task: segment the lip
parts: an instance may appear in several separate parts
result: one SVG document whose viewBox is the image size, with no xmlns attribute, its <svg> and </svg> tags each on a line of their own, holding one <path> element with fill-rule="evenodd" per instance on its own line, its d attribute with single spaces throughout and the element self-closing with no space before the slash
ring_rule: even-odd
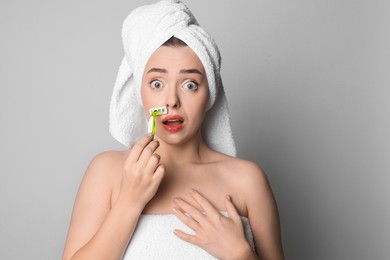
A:
<svg viewBox="0 0 390 260">
<path fill-rule="evenodd" d="M 164 129 L 170 132 L 177 132 L 181 130 L 184 125 L 184 120 L 181 116 L 177 115 L 168 115 L 164 117 L 162 121 Z M 167 122 L 169 120 L 177 120 L 181 122 L 180 124 L 170 125 L 165 124 L 166 120 Z"/>
</svg>

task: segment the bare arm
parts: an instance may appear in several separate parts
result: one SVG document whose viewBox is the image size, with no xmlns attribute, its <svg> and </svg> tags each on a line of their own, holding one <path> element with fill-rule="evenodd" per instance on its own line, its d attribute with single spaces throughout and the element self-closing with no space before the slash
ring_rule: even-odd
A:
<svg viewBox="0 0 390 260">
<path fill-rule="evenodd" d="M 284 256 L 281 239 L 281 235 L 279 217 L 277 207 L 272 191 L 265 174 L 258 166 L 253 164 L 247 171 L 251 173 L 246 176 L 245 185 L 247 187 L 246 198 L 248 212 L 248 216 L 253 233 L 257 253 L 262 260 L 273 259 L 271 260 L 280 259 L 284 259 Z"/>
<path fill-rule="evenodd" d="M 158 146 L 157 141 L 150 142 L 152 136 L 146 136 L 133 147 L 124 163 L 109 152 L 98 155 L 90 164 L 81 185 L 76 199 L 66 244 L 64 251 L 63 259 L 121 259 L 131 238 L 141 213 L 145 205 L 155 194 L 164 174 L 164 169 L 159 163 L 159 156 L 152 155 Z M 121 162 L 120 169 L 122 173 L 121 187 L 118 198 L 111 207 L 110 203 L 113 178 L 110 173 Z"/>
</svg>

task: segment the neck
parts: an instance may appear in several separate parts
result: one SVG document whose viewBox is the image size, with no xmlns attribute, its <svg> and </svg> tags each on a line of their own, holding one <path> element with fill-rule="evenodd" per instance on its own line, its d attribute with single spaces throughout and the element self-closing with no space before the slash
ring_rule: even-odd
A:
<svg viewBox="0 0 390 260">
<path fill-rule="evenodd" d="M 205 143 L 200 133 L 197 137 L 190 140 L 181 144 L 172 144 L 166 143 L 159 139 L 160 145 L 158 149 L 157 149 L 156 153 L 160 155 L 161 159 L 161 163 L 166 165 L 179 166 L 184 164 L 195 163 L 199 163 L 204 162 L 206 157 L 206 153 L 209 148 Z"/>
</svg>

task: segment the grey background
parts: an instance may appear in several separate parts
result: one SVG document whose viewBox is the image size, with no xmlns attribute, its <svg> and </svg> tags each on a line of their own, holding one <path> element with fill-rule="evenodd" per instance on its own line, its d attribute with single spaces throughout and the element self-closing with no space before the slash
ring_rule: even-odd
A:
<svg viewBox="0 0 390 260">
<path fill-rule="evenodd" d="M 390 237 L 389 176 L 390 158 L 390 5 L 388 1 L 342 1 L 338 0 L 308 1 L 210 1 L 188 1 L 188 4 L 203 27 L 211 33 L 219 45 L 223 56 L 223 76 L 231 111 L 233 129 L 240 157 L 252 160 L 262 165 L 269 177 L 280 211 L 284 246 L 287 259 L 390 259 L 389 245 Z M 82 177 L 91 159 L 103 150 L 124 149 L 108 133 L 108 109 L 112 88 L 123 53 L 120 35 L 122 21 L 133 8 L 149 1 L 23 1 L 0 1 L 0 114 L 1 118 L 0 151 L 0 259 L 60 259 L 75 196 Z"/>
</svg>

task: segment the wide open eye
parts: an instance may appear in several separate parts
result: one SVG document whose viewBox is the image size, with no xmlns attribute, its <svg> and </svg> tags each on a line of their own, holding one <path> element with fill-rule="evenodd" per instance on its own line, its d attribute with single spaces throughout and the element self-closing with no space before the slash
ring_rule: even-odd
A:
<svg viewBox="0 0 390 260">
<path fill-rule="evenodd" d="M 198 89 L 198 84 L 196 82 L 192 81 L 187 81 L 189 82 L 184 83 L 183 88 L 189 90 L 194 90 L 194 91 Z"/>
<path fill-rule="evenodd" d="M 154 89 L 159 89 L 163 88 L 163 83 L 161 81 L 157 80 L 154 80 L 150 83 L 150 87 Z"/>
</svg>

